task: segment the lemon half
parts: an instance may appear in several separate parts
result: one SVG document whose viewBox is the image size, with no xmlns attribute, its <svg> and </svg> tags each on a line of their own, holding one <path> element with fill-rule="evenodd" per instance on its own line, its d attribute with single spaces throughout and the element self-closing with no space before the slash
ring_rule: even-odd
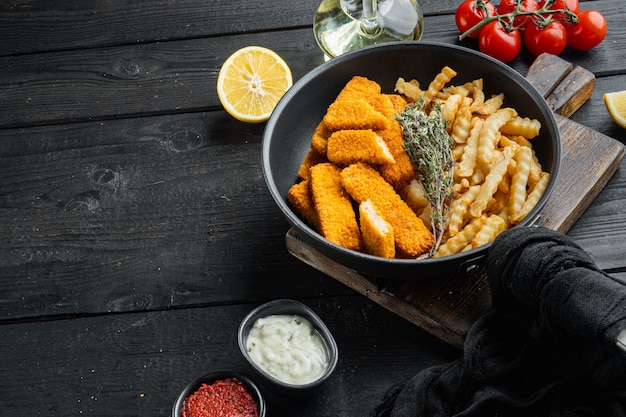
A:
<svg viewBox="0 0 626 417">
<path fill-rule="evenodd" d="M 606 93 L 605 93 L 603 97 L 606 106 L 608 111 L 612 118 L 617 124 L 623 128 L 626 128 L 626 90 L 623 91 Z"/>
<path fill-rule="evenodd" d="M 277 103 L 292 85 L 293 81 L 290 69 L 283 59 L 272 50 L 258 46 L 249 46 L 238 50 L 228 57 L 222 66 L 218 75 L 217 86 L 218 96 L 225 110 L 235 118 L 241 121 L 251 123 L 258 123 L 268 120 Z"/>
</svg>

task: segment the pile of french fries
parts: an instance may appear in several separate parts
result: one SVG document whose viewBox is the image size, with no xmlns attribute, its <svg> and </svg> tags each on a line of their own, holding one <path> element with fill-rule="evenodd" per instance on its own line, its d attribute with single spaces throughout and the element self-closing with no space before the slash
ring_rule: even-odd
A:
<svg viewBox="0 0 626 417">
<path fill-rule="evenodd" d="M 539 201 L 546 189 L 551 175 L 544 171 L 533 150 L 532 141 L 539 133 L 541 124 L 538 120 L 520 116 L 516 110 L 510 107 L 504 107 L 504 93 L 485 98 L 482 78 L 457 86 L 446 86 L 457 73 L 452 69 L 445 66 L 424 91 L 418 81 L 399 78 L 396 84 L 396 90 L 410 101 L 424 100 L 426 111 L 435 104 L 441 105 L 441 116 L 449 122 L 447 131 L 454 140 L 453 155 L 455 161 L 454 196 L 443 244 L 437 250 L 433 257 L 440 257 L 462 252 L 481 246 L 493 240 L 499 233 L 524 219 Z M 415 202 L 424 201 L 423 190 L 415 184 L 409 198 Z M 427 213 L 428 207 L 424 204 L 423 210 Z M 422 215 L 422 219 L 427 221 L 428 216 Z"/>
</svg>

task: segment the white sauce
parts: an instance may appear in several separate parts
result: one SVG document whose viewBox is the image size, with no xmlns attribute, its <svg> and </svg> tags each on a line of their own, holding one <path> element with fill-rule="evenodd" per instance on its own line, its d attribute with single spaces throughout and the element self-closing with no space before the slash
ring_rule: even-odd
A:
<svg viewBox="0 0 626 417">
<path fill-rule="evenodd" d="M 272 315 L 259 319 L 255 322 L 248 336 L 246 346 L 248 352 L 253 361 L 266 372 L 283 382 L 296 385 L 303 385 L 314 381 L 321 376 L 329 364 L 328 352 L 325 344 L 321 337 L 308 320 L 296 315 Z"/>
</svg>

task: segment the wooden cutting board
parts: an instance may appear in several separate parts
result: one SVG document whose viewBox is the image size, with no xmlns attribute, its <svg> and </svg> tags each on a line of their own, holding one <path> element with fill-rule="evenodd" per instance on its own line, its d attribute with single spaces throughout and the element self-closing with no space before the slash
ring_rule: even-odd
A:
<svg viewBox="0 0 626 417">
<path fill-rule="evenodd" d="M 624 156 L 625 146 L 617 141 L 568 119 L 591 96 L 595 81 L 593 74 L 580 67 L 574 67 L 568 62 L 553 55 L 545 54 L 537 58 L 525 76 L 543 95 L 555 113 L 562 140 L 562 155 L 561 166 L 552 196 L 541 211 L 535 224 L 565 233 L 569 230 L 614 174 Z M 406 281 L 368 277 L 342 265 L 323 255 L 306 243 L 291 228 L 286 236 L 287 248 L 292 255 L 351 288 L 444 341 L 461 348 L 465 337 L 473 322 L 490 308 L 491 300 L 485 271 L 481 268 L 463 274 L 428 280 Z"/>
</svg>

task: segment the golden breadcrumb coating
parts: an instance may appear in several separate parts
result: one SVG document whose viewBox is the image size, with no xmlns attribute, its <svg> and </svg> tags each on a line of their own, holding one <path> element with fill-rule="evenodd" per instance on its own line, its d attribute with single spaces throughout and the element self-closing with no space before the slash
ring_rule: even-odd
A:
<svg viewBox="0 0 626 417">
<path fill-rule="evenodd" d="M 360 251 L 362 246 L 360 233 L 350 197 L 341 185 L 341 169 L 330 163 L 321 163 L 310 168 L 311 180 L 311 192 L 319 220 L 319 228 L 322 235 L 331 242 L 349 249 Z"/>
<path fill-rule="evenodd" d="M 385 164 L 379 168 L 381 175 L 399 192 L 405 188 L 411 181 L 417 178 L 417 173 L 414 165 L 405 149 L 403 132 L 399 122 L 392 117 L 388 128 L 377 132 L 382 137 L 395 161 L 395 164 Z M 388 113 L 395 114 L 403 110 L 398 107 L 394 108 L 394 104 L 390 99 Z M 400 106 L 404 100 L 395 102 L 395 106 Z"/>
<path fill-rule="evenodd" d="M 320 154 L 315 150 L 312 147 L 308 152 L 300 166 L 298 172 L 298 179 L 305 180 L 310 178 L 310 167 L 323 162 L 328 162 L 325 154 Z"/>
<path fill-rule="evenodd" d="M 341 166 L 346 166 L 358 162 L 363 162 L 375 165 L 396 163 L 394 158 L 383 139 L 372 130 L 341 130 L 333 133 L 328 139 L 327 154 L 327 158 L 331 162 Z"/>
<path fill-rule="evenodd" d="M 329 130 L 324 123 L 325 122 L 320 122 L 316 128 L 313 134 L 311 142 L 311 146 L 315 151 L 321 155 L 326 155 L 327 141 L 329 136 L 331 135 L 332 131 Z"/>
<path fill-rule="evenodd" d="M 385 129 L 389 126 L 390 122 L 386 117 L 377 111 L 373 106 L 363 99 L 357 99 L 353 100 L 335 100 L 329 107 L 323 119 L 323 123 L 332 131 L 351 129 L 365 129 L 380 130 Z"/>
<path fill-rule="evenodd" d="M 385 96 L 388 96 L 392 103 L 393 109 L 394 107 L 394 112 L 398 114 L 405 109 L 406 105 L 408 104 L 406 100 L 401 96 L 397 94 L 388 94 Z"/>
<path fill-rule="evenodd" d="M 430 250 L 434 243 L 434 239 L 431 232 L 422 221 L 375 169 L 364 163 L 357 163 L 341 170 L 341 182 L 346 190 L 359 204 L 370 199 L 386 221 L 390 223 L 393 227 L 397 253 L 398 257 L 405 257 L 416 258 Z"/>
<path fill-rule="evenodd" d="M 368 78 L 360 76 L 354 76 L 343 88 L 337 97 L 337 100 L 344 100 L 363 99 L 369 102 L 369 98 L 381 94 L 381 86 L 376 82 L 368 79 Z"/>
<path fill-rule="evenodd" d="M 293 206 L 297 213 L 301 215 L 313 228 L 319 228 L 319 219 L 316 211 L 314 205 L 310 189 L 310 180 L 305 180 L 295 184 L 289 189 L 287 197 L 289 203 Z"/>
<path fill-rule="evenodd" d="M 377 211 L 372 202 L 368 199 L 359 205 L 359 210 L 360 228 L 363 241 L 363 247 L 365 252 L 372 255 L 388 258 L 395 258 L 395 245 L 393 228 Z"/>
</svg>

